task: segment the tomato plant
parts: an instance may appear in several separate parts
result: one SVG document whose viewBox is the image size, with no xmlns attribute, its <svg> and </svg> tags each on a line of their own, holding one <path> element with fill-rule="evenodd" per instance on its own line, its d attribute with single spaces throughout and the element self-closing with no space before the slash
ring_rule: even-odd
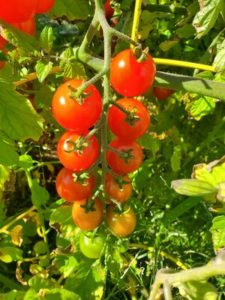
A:
<svg viewBox="0 0 225 300">
<path fill-rule="evenodd" d="M 54 5 L 55 4 L 55 0 L 38 0 L 36 11 L 36 13 L 45 13 L 49 11 Z"/>
<path fill-rule="evenodd" d="M 105 15 L 108 20 L 112 18 L 110 17 L 112 17 L 114 13 L 114 9 L 111 7 L 110 0 L 107 0 L 104 5 Z"/>
<path fill-rule="evenodd" d="M 102 254 L 104 247 L 105 241 L 103 237 L 104 236 L 94 235 L 91 233 L 81 233 L 80 236 L 79 242 L 80 250 L 85 256 L 92 259 L 96 259 L 100 257 Z"/>
<path fill-rule="evenodd" d="M 101 224 L 103 217 L 103 206 L 102 202 L 98 199 L 96 199 L 92 208 L 86 209 L 85 204 L 86 206 L 87 201 L 84 200 L 80 201 L 74 202 L 72 209 L 72 217 L 74 222 L 80 229 L 85 230 L 92 230 L 99 226 Z"/>
<path fill-rule="evenodd" d="M 141 164 L 143 159 L 143 155 L 141 147 L 138 143 L 134 142 L 130 142 L 126 143 L 123 141 L 118 139 L 114 139 L 116 140 L 111 141 L 110 146 L 113 149 L 107 151 L 107 161 L 111 169 L 116 173 L 120 175 L 122 175 L 133 172 L 139 168 Z"/>
<path fill-rule="evenodd" d="M 156 71 L 154 62 L 150 54 L 145 54 L 143 59 L 140 63 L 131 49 L 127 49 L 120 52 L 114 57 L 112 59 L 110 66 L 110 81 L 113 88 L 118 93 L 124 96 L 130 97 L 142 95 L 144 93 L 150 88 L 154 80 Z"/>
<path fill-rule="evenodd" d="M 108 125 L 109 127 L 115 135 L 124 141 L 132 141 L 136 139 L 142 135 L 146 132 L 150 124 L 150 115 L 148 111 L 144 105 L 139 101 L 135 99 L 131 98 L 124 98 L 117 101 L 117 105 L 121 106 L 127 113 L 123 112 L 120 108 L 112 104 L 111 108 L 109 109 L 108 116 Z"/>
<path fill-rule="evenodd" d="M 57 154 L 59 159 L 65 168 L 78 172 L 86 170 L 94 164 L 98 158 L 100 150 L 99 149 L 99 144 L 97 139 L 94 135 L 86 139 L 85 136 L 78 135 L 72 131 L 66 131 L 60 138 L 57 145 Z"/>
<path fill-rule="evenodd" d="M 89 128 L 93 126 L 99 118 L 102 110 L 102 103 L 100 94 L 94 85 L 90 85 L 84 92 L 80 97 L 80 99 L 76 99 L 75 93 L 77 88 L 79 88 L 84 81 L 78 79 L 74 79 L 66 82 L 59 86 L 55 93 L 53 97 L 52 104 L 52 109 L 53 115 L 59 124 L 63 127 L 74 131 L 79 134 L 86 132 Z"/>
<path fill-rule="evenodd" d="M 125 237 L 130 235 L 134 230 L 135 229 L 137 220 L 136 219 L 136 215 L 134 211 L 131 207 L 129 207 L 124 211 L 121 213 L 117 212 L 115 206 L 111 205 L 107 208 L 106 217 L 106 222 L 109 228 L 112 232 L 115 235 L 119 237 Z"/>
<path fill-rule="evenodd" d="M 132 194 L 132 185 L 130 180 L 128 176 L 127 175 L 122 177 L 116 177 L 111 174 L 107 173 L 109 174 L 106 174 L 106 178 L 105 187 L 107 195 L 114 200 L 115 200 L 122 203 L 123 202 L 127 201 L 131 196 Z"/>
<path fill-rule="evenodd" d="M 161 87 L 154 87 L 153 89 L 153 93 L 158 100 L 164 100 L 168 98 L 168 97 L 174 93 L 174 91 L 170 89 Z"/>
<path fill-rule="evenodd" d="M 92 195 L 94 188 L 94 176 L 90 176 L 87 178 L 80 178 L 72 171 L 65 168 L 62 168 L 58 174 L 56 178 L 56 189 L 58 194 L 67 201 L 72 202 L 79 200 L 82 200 L 87 199 Z"/>
</svg>

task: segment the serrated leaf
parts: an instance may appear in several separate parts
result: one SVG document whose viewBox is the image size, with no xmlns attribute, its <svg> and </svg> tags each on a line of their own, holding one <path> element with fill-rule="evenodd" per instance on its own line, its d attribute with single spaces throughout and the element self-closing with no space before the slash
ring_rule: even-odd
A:
<svg viewBox="0 0 225 300">
<path fill-rule="evenodd" d="M 51 16 L 56 17 L 60 17 L 65 16 L 70 20 L 84 20 L 89 16 L 92 11 L 91 7 L 88 2 L 81 0 L 75 0 L 75 4 L 73 0 L 56 0 L 56 2 L 53 8 L 50 13 Z"/>
<path fill-rule="evenodd" d="M 216 72 L 224 72 L 225 70 L 225 48 L 224 48 L 220 50 L 217 54 L 214 60 L 213 64 L 214 68 L 215 66 Z"/>
<path fill-rule="evenodd" d="M 216 188 L 214 186 L 207 182 L 198 180 L 196 179 L 180 179 L 182 180 L 178 180 L 172 181 L 171 186 L 176 192 L 182 195 L 191 196 L 203 196 L 211 194 L 216 192 Z"/>
<path fill-rule="evenodd" d="M 49 62 L 46 64 L 40 61 L 36 64 L 35 68 L 38 80 L 42 83 L 44 81 L 51 71 L 53 67 L 53 63 L 51 62 Z"/>
<path fill-rule="evenodd" d="M 84 66 L 79 62 L 76 59 L 74 55 L 73 50 L 72 48 L 68 48 L 61 54 L 60 59 L 60 67 L 63 71 L 63 74 L 65 78 L 76 78 L 81 79 L 86 78 L 86 74 Z"/>
<path fill-rule="evenodd" d="M 38 140 L 42 132 L 43 124 L 44 120 L 38 115 L 32 106 L 29 100 L 28 100 L 23 96 L 17 93 L 14 89 L 13 85 L 7 82 L 0 78 L 0 91 L 1 89 L 0 98 L 0 129 L 9 137 L 14 140 L 24 140 L 30 138 L 34 140 Z"/>
<path fill-rule="evenodd" d="M 216 104 L 215 99 L 210 97 L 204 96 L 202 96 L 195 99 L 195 100 L 191 102 L 187 109 L 189 113 L 194 119 L 199 120 L 204 116 L 210 114 L 208 113 L 212 113 L 215 108 Z"/>
<path fill-rule="evenodd" d="M 22 259 L 22 250 L 19 249 L 15 247 L 11 247 L 10 246 L 6 247 L 0 247 L 0 260 L 1 260 L 5 263 L 10 263 L 14 261 L 18 261 L 18 260 Z"/>
<path fill-rule="evenodd" d="M 193 25 L 195 28 L 197 33 L 197 37 L 200 38 L 208 33 L 213 27 L 218 17 L 221 10 L 223 0 L 205 0 L 203 6 L 200 10 L 196 15 L 193 21 Z"/>
<path fill-rule="evenodd" d="M 47 190 L 39 185 L 38 181 L 35 179 L 33 180 L 32 181 L 31 190 L 31 194 L 32 202 L 35 206 L 40 207 L 41 205 L 45 205 L 49 199 L 49 194 Z"/>
<path fill-rule="evenodd" d="M 50 53 L 49 52 L 52 50 L 54 38 L 53 31 L 52 27 L 48 26 L 46 26 L 42 31 L 40 37 L 40 42 L 41 48 L 43 48 L 46 52 Z"/>
</svg>

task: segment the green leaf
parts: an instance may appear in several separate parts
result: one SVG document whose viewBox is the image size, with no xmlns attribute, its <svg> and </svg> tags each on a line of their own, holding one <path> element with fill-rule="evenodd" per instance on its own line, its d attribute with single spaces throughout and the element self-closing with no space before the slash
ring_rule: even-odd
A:
<svg viewBox="0 0 225 300">
<path fill-rule="evenodd" d="M 50 15 L 54 17 L 60 17 L 65 16 L 70 20 L 83 20 L 87 19 L 89 15 L 92 11 L 90 6 L 88 2 L 81 0 L 56 0 L 56 2 L 52 10 L 51 11 Z"/>
<path fill-rule="evenodd" d="M 49 199 L 49 194 L 47 190 L 39 185 L 38 181 L 35 179 L 33 180 L 32 181 L 31 190 L 31 194 L 32 202 L 35 206 L 40 207 L 41 205 L 45 205 Z"/>
<path fill-rule="evenodd" d="M 69 256 L 69 258 L 68 256 L 64 262 L 64 265 L 60 268 L 60 272 L 62 272 L 64 277 L 65 278 L 69 277 L 77 268 L 78 267 L 78 263 L 77 259 L 73 256 Z"/>
<path fill-rule="evenodd" d="M 85 70 L 83 65 L 77 61 L 74 55 L 73 50 L 72 48 L 68 48 L 61 54 L 60 59 L 60 67 L 63 71 L 63 76 L 66 78 L 76 78 L 81 79 L 86 78 L 86 75 Z"/>
<path fill-rule="evenodd" d="M 193 21 L 193 25 L 195 28 L 197 33 L 197 37 L 200 38 L 208 33 L 213 27 L 218 17 L 221 10 L 223 0 L 205 0 L 203 6 L 200 10 L 196 15 Z"/>
<path fill-rule="evenodd" d="M 52 27 L 48 26 L 45 26 L 40 35 L 40 42 L 41 48 L 43 48 L 48 54 L 52 50 L 54 38 L 53 31 Z"/>
<path fill-rule="evenodd" d="M 25 294 L 25 292 L 21 291 L 13 290 L 8 293 L 6 294 L 0 294 L 0 299 L 3 300 L 24 300 Z"/>
<path fill-rule="evenodd" d="M 4 262 L 5 263 L 10 263 L 14 261 L 18 261 L 18 260 L 22 259 L 22 250 L 18 248 L 14 247 L 13 247 L 7 246 L 9 247 L 0 247 L 0 260 Z"/>
<path fill-rule="evenodd" d="M 49 62 L 46 64 L 40 61 L 36 64 L 35 68 L 37 75 L 38 80 L 42 83 L 46 78 L 52 70 L 53 66 L 52 62 Z"/>
<path fill-rule="evenodd" d="M 152 163 L 148 160 L 146 160 L 138 170 L 138 171 L 135 175 L 134 179 L 135 183 L 135 187 L 136 186 L 138 190 L 145 188 L 147 184 L 148 184 L 150 180 L 151 174 L 149 170 L 149 169 L 152 165 Z"/>
<path fill-rule="evenodd" d="M 171 223 L 172 222 L 185 213 L 192 208 L 199 204 L 202 200 L 202 198 L 193 197 L 185 200 L 174 208 L 170 210 L 167 212 L 166 213 L 162 221 L 166 227 L 169 223 Z"/>
<path fill-rule="evenodd" d="M 173 47 L 179 43 L 178 39 L 177 41 L 168 40 L 163 42 L 159 45 L 159 47 L 163 52 L 167 52 L 168 51 Z"/>
<path fill-rule="evenodd" d="M 40 298 L 38 294 L 39 293 L 34 290 L 35 289 L 30 288 L 26 293 L 24 297 L 24 300 L 40 300 Z"/>
<path fill-rule="evenodd" d="M 29 100 L 28 100 L 21 95 L 17 93 L 14 89 L 13 85 L 7 82 L 0 78 L 0 129 L 8 136 L 12 139 L 17 140 L 24 140 L 30 138 L 34 140 L 38 140 L 41 134 L 44 120 L 38 115 L 32 106 Z"/>
<path fill-rule="evenodd" d="M 187 299 L 192 300 L 217 300 L 218 298 L 217 290 L 216 289 L 212 284 L 208 282 L 190 281 L 189 282 L 181 283 L 177 284 L 178 287 L 181 295 Z"/>
<path fill-rule="evenodd" d="M 215 193 L 216 192 L 216 188 L 214 186 L 207 182 L 195 179 L 180 179 L 182 180 L 178 180 L 172 181 L 171 187 L 178 193 L 183 195 L 190 196 L 203 196 Z"/>
<path fill-rule="evenodd" d="M 186 108 L 191 116 L 195 119 L 198 120 L 200 120 L 203 116 L 208 115 L 208 114 L 213 112 L 215 108 L 216 104 L 215 99 L 210 97 L 204 96 L 199 97 L 199 96 L 196 98 L 190 103 L 186 106 Z"/>
<path fill-rule="evenodd" d="M 193 26 L 194 25 L 188 24 L 186 24 L 182 27 L 177 29 L 176 31 L 177 35 L 181 38 L 189 38 L 193 36 L 194 36 L 195 32 L 195 30 Z"/>
<path fill-rule="evenodd" d="M 37 292 L 41 290 L 39 289 L 50 289 L 59 286 L 55 280 L 51 278 L 44 278 L 40 275 L 36 275 L 31 278 L 30 278 L 28 282 L 30 287 Z"/>
<path fill-rule="evenodd" d="M 13 144 L 9 144 L 4 141 L 5 140 L 0 140 L 0 164 L 7 166 L 11 166 L 17 164 L 19 160 L 19 156 L 14 145 Z"/>
<path fill-rule="evenodd" d="M 153 156 L 157 155 L 156 154 L 160 149 L 160 141 L 153 137 L 153 136 L 145 134 L 146 135 L 144 135 L 138 139 L 138 141 L 142 147 L 151 151 Z"/>
<path fill-rule="evenodd" d="M 54 300 L 58 299 L 63 300 L 80 300 L 84 299 L 80 297 L 80 296 L 73 292 L 69 290 L 62 288 L 55 288 L 48 291 L 46 291 L 45 298 L 47 300 Z M 89 297 L 85 299 L 91 299 Z M 84 289 L 87 287 L 83 288 Z"/>
<path fill-rule="evenodd" d="M 225 48 L 224 48 L 220 50 L 217 54 L 214 60 L 213 64 L 214 68 L 215 66 L 216 72 L 224 72 L 225 70 Z"/>
<path fill-rule="evenodd" d="M 178 145 L 174 147 L 173 153 L 171 157 L 171 167 L 174 172 L 176 172 L 180 170 L 181 164 L 182 154 L 182 150 L 180 145 Z"/>
<path fill-rule="evenodd" d="M 225 229 L 224 231 L 225 225 L 225 216 L 218 216 L 214 218 L 212 222 L 212 226 L 210 230 L 212 234 L 213 245 L 215 250 L 216 251 L 217 251 L 225 247 Z"/>
<path fill-rule="evenodd" d="M 31 156 L 26 154 L 23 155 L 22 154 L 19 158 L 19 162 L 18 164 L 21 168 L 25 169 L 28 169 L 33 166 L 34 162 Z"/>
</svg>

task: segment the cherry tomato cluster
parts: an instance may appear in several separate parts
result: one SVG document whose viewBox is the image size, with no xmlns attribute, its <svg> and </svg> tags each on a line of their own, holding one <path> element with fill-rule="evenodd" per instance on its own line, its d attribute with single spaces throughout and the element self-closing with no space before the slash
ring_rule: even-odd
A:
<svg viewBox="0 0 225 300">
<path fill-rule="evenodd" d="M 101 150 L 99 139 L 91 129 L 102 122 L 102 101 L 100 93 L 94 85 L 90 85 L 80 94 L 79 89 L 83 84 L 85 80 L 77 79 L 69 80 L 58 87 L 52 99 L 52 113 L 57 122 L 66 130 L 59 139 L 57 146 L 57 155 L 63 166 L 56 178 L 56 190 L 61 197 L 72 204 L 72 215 L 74 223 L 83 230 L 91 230 L 100 225 L 103 219 L 103 211 L 106 206 L 106 223 L 113 234 L 120 237 L 126 237 L 134 231 L 136 224 L 136 216 L 134 211 L 127 203 L 132 194 L 132 184 L 128 174 L 138 169 L 142 163 L 143 159 L 142 147 L 135 141 L 148 130 L 150 123 L 150 116 L 147 108 L 134 96 L 139 96 L 146 92 L 152 84 L 155 76 L 155 65 L 152 58 L 149 54 L 144 54 L 140 62 L 131 49 L 127 49 L 119 53 L 111 60 L 110 71 L 110 80 L 112 88 L 123 97 L 116 101 L 111 101 L 107 113 L 107 124 L 114 137 L 103 152 L 108 166 L 108 170 L 104 177 L 105 205 L 101 196 L 95 196 L 97 182 L 92 172 L 93 166 L 97 166 Z M 118 211 L 119 204 L 123 204 L 124 210 Z"/>
<path fill-rule="evenodd" d="M 35 14 L 45 13 L 49 11 L 53 6 L 56 0 L 10 0 L 4 1 L 6 0 L 0 0 L 0 19 L 8 23 L 14 27 L 26 33 L 31 35 L 35 35 L 36 29 L 35 18 L 34 20 Z M 4 49 L 7 43 L 7 41 L 0 35 L 0 50 Z M 2 60 L 0 63 L 0 68 L 3 68 L 5 64 Z"/>
</svg>

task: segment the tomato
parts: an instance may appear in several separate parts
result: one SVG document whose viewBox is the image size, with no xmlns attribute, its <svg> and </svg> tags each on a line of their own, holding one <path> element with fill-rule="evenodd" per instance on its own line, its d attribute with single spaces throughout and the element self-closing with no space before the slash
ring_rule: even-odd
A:
<svg viewBox="0 0 225 300">
<path fill-rule="evenodd" d="M 35 35 L 36 31 L 36 23 L 34 18 L 33 17 L 23 22 L 19 23 L 13 23 L 12 26 L 13 26 L 21 31 L 22 31 L 30 35 Z"/>
<path fill-rule="evenodd" d="M 87 200 L 85 200 L 74 202 L 72 209 L 72 217 L 74 222 L 80 229 L 85 230 L 92 230 L 99 226 L 102 221 L 103 217 L 103 205 L 101 201 L 97 199 L 96 199 L 94 203 L 93 210 L 91 211 L 86 212 L 84 205 L 85 205 L 86 201 Z"/>
<path fill-rule="evenodd" d="M 119 177 L 117 178 L 111 174 L 106 174 L 106 178 L 105 187 L 107 195 L 111 198 L 121 203 L 126 201 L 131 197 L 132 191 L 132 185 L 128 176 Z"/>
<path fill-rule="evenodd" d="M 72 202 L 90 198 L 93 192 L 94 188 L 94 176 L 90 176 L 90 177 L 81 181 L 77 180 L 74 176 L 74 172 L 65 168 L 62 168 L 58 174 L 56 178 L 56 189 L 58 194 L 67 201 Z"/>
<path fill-rule="evenodd" d="M 72 131 L 66 131 L 60 138 L 58 142 L 57 149 L 57 154 L 59 159 L 65 168 L 77 172 L 86 170 L 93 165 L 96 161 L 99 155 L 100 149 L 99 144 L 97 139 L 94 135 L 89 138 L 85 141 L 85 136 L 78 135 Z"/>
<path fill-rule="evenodd" d="M 153 83 L 155 76 L 156 69 L 155 64 L 152 57 L 148 54 L 146 54 L 146 59 L 141 62 L 138 61 L 131 49 L 127 49 L 120 52 L 111 60 L 110 71 L 110 81 L 112 86 L 116 92 L 124 96 L 131 97 L 141 95 L 147 91 Z"/>
<path fill-rule="evenodd" d="M 27 20 L 31 18 L 35 14 L 38 1 L 39 0 L 0 0 L 0 19 L 2 19 L 7 22 L 12 23 L 22 22 Z"/>
<path fill-rule="evenodd" d="M 82 103 L 72 97 L 72 95 L 77 88 L 85 81 L 77 79 L 73 79 L 61 84 L 54 94 L 52 102 L 52 109 L 53 115 L 59 124 L 63 127 L 74 131 L 77 133 L 82 133 L 86 132 L 89 128 L 93 126 L 99 118 L 101 114 L 102 108 L 102 103 L 101 96 L 99 92 L 94 85 L 90 85 L 84 92 L 84 99 L 81 99 Z"/>
<path fill-rule="evenodd" d="M 105 16 L 107 19 L 111 19 L 111 17 L 112 17 L 114 13 L 114 9 L 112 8 L 110 4 L 110 0 L 107 0 L 104 5 L 105 15 Z"/>
<path fill-rule="evenodd" d="M 106 215 L 106 222 L 113 234 L 119 237 L 125 237 L 131 234 L 134 230 L 135 229 L 137 220 L 136 219 L 136 215 L 133 209 L 130 207 L 126 210 L 120 214 L 121 213 L 116 212 L 116 210 L 115 206 L 111 205 L 107 208 Z"/>
<path fill-rule="evenodd" d="M 51 9 L 54 5 L 55 4 L 55 0 L 38 0 L 37 8 L 36 9 L 36 13 L 45 13 L 51 10 Z"/>
<path fill-rule="evenodd" d="M 158 100 L 163 100 L 168 98 L 168 97 L 174 93 L 174 91 L 168 88 L 156 87 L 153 88 L 153 93 Z"/>
<path fill-rule="evenodd" d="M 131 98 L 124 98 L 117 101 L 118 106 L 119 105 L 129 113 L 129 116 L 122 111 L 114 105 L 111 106 L 108 113 L 108 125 L 112 132 L 121 139 L 125 141 L 132 141 L 136 139 L 142 135 L 146 132 L 150 124 L 150 115 L 148 111 L 144 105 L 139 101 L 135 99 Z"/>
<path fill-rule="evenodd" d="M 86 233 L 81 232 L 80 237 L 80 250 L 83 254 L 85 256 L 92 259 L 96 259 L 100 257 L 102 253 L 104 246 L 105 241 L 103 237 L 101 236 L 93 236 L 90 232 Z"/>
<path fill-rule="evenodd" d="M 115 148 L 116 151 L 120 151 L 122 154 L 126 154 L 128 150 L 131 157 L 126 158 L 126 159 L 121 157 L 118 153 L 113 152 L 112 150 L 108 150 L 106 154 L 107 161 L 110 167 L 113 171 L 119 175 L 126 175 L 124 174 L 130 173 L 138 169 L 139 168 L 141 164 L 143 159 L 143 155 L 141 147 L 138 143 L 134 142 L 132 142 L 126 143 L 121 140 L 117 139 L 112 141 L 111 140 L 110 147 Z"/>
<path fill-rule="evenodd" d="M 0 50 L 2 50 L 5 46 L 7 44 L 7 40 L 5 40 L 1 35 L 0 37 Z"/>
</svg>

